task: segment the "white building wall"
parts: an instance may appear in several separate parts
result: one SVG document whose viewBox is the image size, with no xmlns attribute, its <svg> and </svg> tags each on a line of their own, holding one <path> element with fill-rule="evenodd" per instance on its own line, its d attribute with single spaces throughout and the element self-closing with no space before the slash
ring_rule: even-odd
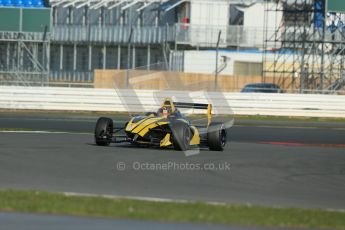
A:
<svg viewBox="0 0 345 230">
<path fill-rule="evenodd" d="M 229 3 L 226 1 L 191 1 L 191 13 L 190 24 L 193 25 L 205 25 L 224 26 L 228 25 L 229 15 Z"/>
<path fill-rule="evenodd" d="M 216 51 L 184 51 L 184 72 L 193 73 L 197 73 L 214 74 L 216 67 Z M 260 63 L 262 62 L 262 54 L 258 53 L 258 54 L 232 52 L 220 51 L 219 54 L 218 66 L 222 66 L 222 56 L 227 56 L 228 60 L 226 68 L 219 74 L 224 75 L 232 75 L 234 70 L 234 62 L 237 61 L 251 62 Z"/>
<path fill-rule="evenodd" d="M 281 3 L 275 4 L 277 3 L 256 3 L 246 7 L 238 7 L 239 10 L 243 11 L 243 15 L 244 19 L 243 24 L 243 33 L 244 39 L 243 43 L 252 44 L 252 47 L 258 47 L 262 48 L 264 37 L 266 33 L 268 38 L 274 37 L 276 32 L 278 28 L 282 26 L 283 15 L 282 11 L 275 11 L 276 8 L 281 9 L 282 5 Z M 268 43 L 267 46 L 269 47 L 274 46 L 279 44 L 274 44 Z M 280 37 L 281 30 L 278 29 L 277 36 Z"/>
<path fill-rule="evenodd" d="M 266 23 L 265 20 L 265 4 L 268 4 L 266 3 L 257 3 L 243 9 L 244 13 L 244 26 L 247 27 L 255 27 L 264 28 Z M 278 28 L 280 24 L 281 25 L 283 13 L 280 11 L 277 12 L 273 10 L 277 7 L 275 3 L 269 3 L 267 7 L 270 11 L 266 12 L 267 18 L 268 28 Z M 282 8 L 281 2 L 278 6 L 278 8 Z"/>
<path fill-rule="evenodd" d="M 193 73 L 215 74 L 216 64 L 216 51 L 184 51 L 184 72 Z M 258 53 L 234 52 L 220 51 L 219 54 L 218 66 L 222 66 L 222 56 L 226 56 L 229 60 L 228 60 L 226 68 L 219 75 L 233 75 L 234 71 L 234 65 L 235 61 L 247 62 L 256 63 L 262 63 L 263 53 Z M 285 60 L 286 63 L 290 62 L 291 64 L 294 62 L 292 54 L 280 54 L 286 56 L 280 60 Z M 272 62 L 275 60 L 273 52 L 269 54 L 267 54 L 266 59 L 267 62 Z M 321 57 L 317 60 L 321 61 Z"/>
<path fill-rule="evenodd" d="M 197 0 L 199 1 L 191 1 L 191 5 L 190 24 L 189 31 L 191 43 L 197 46 L 208 46 L 213 43 L 214 44 L 216 43 L 218 38 L 218 34 L 220 30 L 222 31 L 221 38 L 221 44 L 225 43 L 226 39 L 227 31 L 227 27 L 229 19 L 229 5 L 228 1 L 203 1 Z"/>
</svg>

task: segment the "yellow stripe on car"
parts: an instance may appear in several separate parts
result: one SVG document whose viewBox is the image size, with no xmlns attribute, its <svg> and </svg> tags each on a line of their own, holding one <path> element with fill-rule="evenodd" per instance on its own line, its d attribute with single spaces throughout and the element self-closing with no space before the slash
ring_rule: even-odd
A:
<svg viewBox="0 0 345 230">
<path fill-rule="evenodd" d="M 155 123 L 149 124 L 137 133 L 141 136 L 144 136 L 149 130 L 158 126 L 159 125 L 165 125 L 169 123 L 167 122 L 157 122 L 159 123 Z"/>
<path fill-rule="evenodd" d="M 146 120 L 139 125 L 138 125 L 133 129 L 132 130 L 133 133 L 138 133 L 147 126 L 152 123 L 155 123 L 164 118 L 161 117 L 157 118 L 153 117 L 154 118 L 150 118 Z"/>
<path fill-rule="evenodd" d="M 194 134 L 191 140 L 190 141 L 190 145 L 199 145 L 200 143 L 200 136 L 197 128 L 193 126 L 191 126 L 192 130 L 193 128 Z"/>
<path fill-rule="evenodd" d="M 172 145 L 172 144 L 170 140 L 171 134 L 169 133 L 167 134 L 166 135 L 163 139 L 162 139 L 160 143 L 160 147 L 166 147 Z"/>
</svg>

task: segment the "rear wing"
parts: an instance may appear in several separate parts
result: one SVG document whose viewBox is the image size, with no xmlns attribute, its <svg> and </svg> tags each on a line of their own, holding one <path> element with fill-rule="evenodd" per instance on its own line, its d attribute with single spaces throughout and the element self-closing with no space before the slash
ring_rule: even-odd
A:
<svg viewBox="0 0 345 230">
<path fill-rule="evenodd" d="M 173 112 L 174 110 L 175 112 L 175 108 L 183 108 L 202 109 L 207 109 L 207 112 L 208 126 L 210 125 L 212 117 L 212 106 L 211 104 L 195 103 L 178 102 L 174 102 L 172 98 L 171 98 L 168 97 L 163 100 L 162 106 L 167 106 L 171 108 Z"/>
<path fill-rule="evenodd" d="M 202 109 L 207 109 L 209 104 L 193 103 L 178 102 L 174 102 L 174 106 L 177 108 L 187 108 Z"/>
<path fill-rule="evenodd" d="M 211 122 L 212 116 L 212 106 L 211 104 L 193 103 L 177 102 L 173 102 L 174 106 L 174 107 L 179 108 L 185 108 L 202 109 L 207 109 L 207 113 L 208 125 L 208 127 Z"/>
</svg>

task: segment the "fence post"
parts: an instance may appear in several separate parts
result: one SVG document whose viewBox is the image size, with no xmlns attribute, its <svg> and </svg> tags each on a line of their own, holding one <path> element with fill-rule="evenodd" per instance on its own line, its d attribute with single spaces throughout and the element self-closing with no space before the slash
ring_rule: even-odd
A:
<svg viewBox="0 0 345 230">
<path fill-rule="evenodd" d="M 217 90 L 218 72 L 218 60 L 219 50 L 219 46 L 221 34 L 221 30 L 219 30 L 218 38 L 217 42 L 216 51 L 216 64 L 215 79 L 215 91 Z"/>
<path fill-rule="evenodd" d="M 133 30 L 133 27 L 131 27 L 130 33 L 128 41 L 128 47 L 127 62 L 126 80 L 126 86 L 127 90 L 129 86 L 129 77 L 130 61 L 130 55 L 131 57 L 130 52 L 131 42 Z"/>
</svg>

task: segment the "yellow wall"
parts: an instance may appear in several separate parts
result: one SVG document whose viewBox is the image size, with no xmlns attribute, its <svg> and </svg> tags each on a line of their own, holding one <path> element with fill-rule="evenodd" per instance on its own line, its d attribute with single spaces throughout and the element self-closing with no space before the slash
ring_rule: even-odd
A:
<svg viewBox="0 0 345 230">
<path fill-rule="evenodd" d="M 125 70 L 95 70 L 94 79 L 94 88 L 113 88 L 115 87 L 121 89 L 126 88 L 126 80 L 128 74 L 128 85 L 133 89 L 164 90 L 176 90 L 195 91 L 199 90 L 210 91 L 214 91 L 215 80 L 215 76 L 210 74 L 188 73 L 180 72 L 158 71 L 132 70 L 128 72 Z M 226 92 L 233 92 L 240 91 L 247 83 L 258 83 L 262 81 L 262 76 L 240 76 L 220 75 L 218 78 L 218 90 Z M 292 78 L 276 79 L 272 77 L 266 77 L 265 82 L 275 83 L 286 89 L 295 89 L 296 82 L 292 85 Z"/>
</svg>

